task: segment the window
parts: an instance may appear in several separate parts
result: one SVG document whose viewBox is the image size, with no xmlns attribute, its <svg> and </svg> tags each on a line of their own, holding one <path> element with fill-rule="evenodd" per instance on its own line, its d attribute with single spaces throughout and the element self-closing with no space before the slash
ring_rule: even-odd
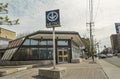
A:
<svg viewBox="0 0 120 79">
<path fill-rule="evenodd" d="M 52 56 L 53 53 L 53 50 L 51 49 L 46 48 L 42 48 L 40 49 L 39 50 L 39 59 L 52 59 L 53 58 L 53 54 Z"/>
<path fill-rule="evenodd" d="M 26 39 L 23 44 L 24 45 L 30 45 L 30 40 L 28 39 Z"/>
<path fill-rule="evenodd" d="M 47 45 L 47 41 L 39 41 L 39 45 Z"/>
<path fill-rule="evenodd" d="M 31 40 L 31 45 L 38 45 L 38 40 Z"/>
<path fill-rule="evenodd" d="M 47 45 L 53 45 L 53 41 L 52 40 L 48 40 L 47 43 Z"/>
<path fill-rule="evenodd" d="M 57 41 L 57 45 L 61 45 L 64 46 L 62 45 L 67 46 L 68 45 L 68 41 L 66 41 L 60 40 L 62 41 Z"/>
<path fill-rule="evenodd" d="M 32 57 L 30 58 L 35 59 L 39 59 L 38 48 L 32 48 Z"/>
</svg>

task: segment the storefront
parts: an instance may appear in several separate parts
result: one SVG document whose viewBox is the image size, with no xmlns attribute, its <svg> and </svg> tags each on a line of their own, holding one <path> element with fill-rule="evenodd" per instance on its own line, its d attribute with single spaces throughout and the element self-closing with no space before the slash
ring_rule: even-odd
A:
<svg viewBox="0 0 120 79">
<path fill-rule="evenodd" d="M 14 40 L 10 42 L 6 51 L 1 60 L 14 61 L 24 61 L 41 60 L 52 60 L 53 58 L 53 46 L 52 35 L 52 31 L 38 31 L 34 33 L 33 33 L 21 38 Z M 71 63 L 72 61 L 72 60 L 80 58 L 81 49 L 80 48 L 84 46 L 84 45 L 79 34 L 77 33 L 79 32 L 65 31 L 58 31 L 57 30 L 55 38 L 56 37 L 55 41 L 56 43 L 56 63 Z"/>
</svg>

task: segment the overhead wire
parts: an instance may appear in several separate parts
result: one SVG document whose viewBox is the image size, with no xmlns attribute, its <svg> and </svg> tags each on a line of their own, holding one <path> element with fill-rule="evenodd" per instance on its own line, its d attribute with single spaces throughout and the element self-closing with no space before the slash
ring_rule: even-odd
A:
<svg viewBox="0 0 120 79">
<path fill-rule="evenodd" d="M 95 23 L 95 21 L 97 17 L 100 6 L 100 0 L 98 0 L 96 12 L 95 16 L 93 20 Z"/>
</svg>

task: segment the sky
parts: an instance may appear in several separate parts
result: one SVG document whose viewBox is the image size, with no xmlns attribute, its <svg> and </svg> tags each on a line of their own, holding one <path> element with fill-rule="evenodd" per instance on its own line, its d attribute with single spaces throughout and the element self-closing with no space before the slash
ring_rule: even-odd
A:
<svg viewBox="0 0 120 79">
<path fill-rule="evenodd" d="M 61 27 L 57 27 L 56 30 L 75 31 L 80 32 L 78 33 L 82 36 L 80 37 L 89 37 L 89 26 L 85 24 L 89 22 L 89 13 L 88 4 L 89 0 L 0 0 L 0 3 L 8 3 L 8 9 L 9 11 L 7 15 L 8 15 L 10 19 L 14 20 L 19 18 L 20 20 L 20 24 L 11 26 L 3 25 L 0 26 L 1 27 L 14 31 L 18 34 L 25 33 L 29 33 L 34 32 L 40 30 L 53 30 L 49 28 L 46 28 L 45 23 L 45 12 L 50 10 L 59 9 L 60 11 L 60 17 Z M 119 23 L 120 21 L 120 1 L 118 0 L 93 0 L 94 2 L 93 18 L 94 20 L 93 32 L 94 38 L 97 42 L 100 42 L 100 48 L 104 48 L 104 45 L 106 45 L 106 47 L 110 47 L 111 46 L 110 39 L 110 35 L 116 33 L 115 31 L 115 27 L 114 23 Z M 5 15 L 0 15 L 3 16 L 7 16 Z"/>
</svg>

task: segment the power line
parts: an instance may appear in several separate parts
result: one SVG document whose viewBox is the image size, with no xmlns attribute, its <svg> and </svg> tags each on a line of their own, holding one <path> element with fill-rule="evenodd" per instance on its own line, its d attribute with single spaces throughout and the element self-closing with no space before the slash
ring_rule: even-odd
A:
<svg viewBox="0 0 120 79">
<path fill-rule="evenodd" d="M 100 0 L 98 0 L 97 8 L 96 13 L 94 19 L 94 23 L 98 14 L 98 11 L 100 7 Z"/>
</svg>

